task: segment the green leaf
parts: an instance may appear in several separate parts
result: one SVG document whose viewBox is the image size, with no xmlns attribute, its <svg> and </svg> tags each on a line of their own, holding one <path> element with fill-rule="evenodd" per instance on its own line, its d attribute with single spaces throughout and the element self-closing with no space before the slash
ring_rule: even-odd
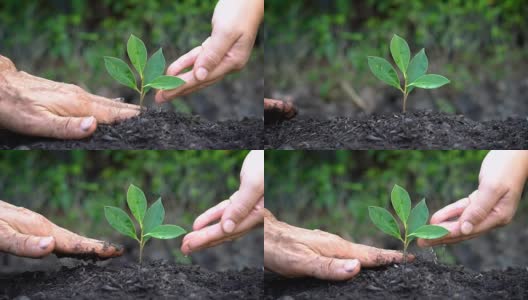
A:
<svg viewBox="0 0 528 300">
<path fill-rule="evenodd" d="M 145 85 L 150 83 L 151 82 L 156 78 L 164 74 L 166 64 L 162 49 L 161 47 L 160 49 L 153 54 L 148 61 L 145 68 L 144 73 L 144 83 Z"/>
<path fill-rule="evenodd" d="M 130 209 L 133 215 L 140 225 L 141 228 L 143 228 L 143 221 L 146 211 L 147 207 L 147 203 L 145 195 L 141 189 L 132 184 L 131 184 L 127 192 L 127 202 Z"/>
<path fill-rule="evenodd" d="M 376 77 L 386 83 L 399 89 L 401 89 L 399 79 L 395 70 L 391 64 L 385 59 L 379 57 L 369 56 L 368 59 L 369 68 Z"/>
<path fill-rule="evenodd" d="M 147 58 L 147 51 L 144 43 L 138 38 L 132 34 L 129 39 L 127 43 L 127 52 L 131 62 L 139 74 L 142 79 L 143 77 L 143 72 L 146 64 Z"/>
<path fill-rule="evenodd" d="M 428 67 L 428 59 L 427 57 L 424 49 L 423 49 L 415 55 L 411 61 L 408 67 L 407 74 L 407 82 L 410 83 L 414 82 L 416 79 L 426 74 Z M 408 93 L 409 93 L 415 88 L 411 86 L 412 87 L 408 87 Z"/>
<path fill-rule="evenodd" d="M 406 74 L 410 59 L 410 50 L 408 45 L 406 41 L 402 38 L 395 34 L 392 39 L 390 43 L 390 48 L 391 54 L 396 64 L 402 72 L 402 73 Z"/>
<path fill-rule="evenodd" d="M 448 230 L 443 227 L 434 225 L 423 225 L 414 232 L 408 236 L 411 237 L 416 237 L 424 239 L 435 239 L 440 238 L 448 234 L 449 232 Z"/>
<path fill-rule="evenodd" d="M 105 65 L 108 73 L 116 80 L 120 83 L 133 89 L 137 89 L 136 79 L 133 74 L 129 66 L 123 61 L 117 58 L 111 57 L 104 57 Z"/>
<path fill-rule="evenodd" d="M 132 221 L 128 215 L 124 211 L 117 207 L 105 206 L 104 208 L 105 216 L 109 224 L 115 229 L 122 234 L 130 237 L 137 240 L 135 228 Z"/>
<path fill-rule="evenodd" d="M 369 216 L 372 221 L 379 229 L 385 233 L 395 237 L 402 240 L 399 228 L 395 219 L 388 211 L 383 208 L 374 206 L 369 206 Z"/>
<path fill-rule="evenodd" d="M 161 198 L 160 198 L 155 202 L 153 203 L 147 211 L 144 218 L 144 223 L 143 227 L 144 231 L 145 234 L 150 232 L 153 229 L 157 227 L 162 224 L 165 216 L 165 211 L 162 202 Z"/>
<path fill-rule="evenodd" d="M 160 76 L 156 78 L 150 83 L 146 85 L 146 87 L 150 87 L 162 90 L 168 90 L 177 88 L 186 83 L 185 82 L 185 81 L 177 77 L 173 76 L 167 76 L 163 75 L 165 76 Z"/>
<path fill-rule="evenodd" d="M 429 212 L 426 204 L 425 199 L 422 199 L 412 210 L 409 216 L 408 222 L 408 226 L 407 230 L 408 234 L 415 232 L 416 230 L 427 223 L 429 216 Z"/>
<path fill-rule="evenodd" d="M 407 227 L 407 220 L 409 216 L 411 209 L 411 202 L 410 197 L 407 191 L 403 188 L 395 184 L 391 193 L 391 201 L 396 213 L 402 222 L 404 223 L 405 227 Z"/>
<path fill-rule="evenodd" d="M 172 239 L 177 237 L 187 232 L 182 228 L 176 225 L 161 225 L 144 235 L 147 237 L 151 237 L 159 239 Z"/>
<path fill-rule="evenodd" d="M 450 82 L 448 79 L 443 76 L 435 74 L 428 74 L 420 77 L 410 84 L 408 85 L 410 86 L 414 86 L 420 88 L 428 89 L 432 89 L 440 87 Z"/>
</svg>

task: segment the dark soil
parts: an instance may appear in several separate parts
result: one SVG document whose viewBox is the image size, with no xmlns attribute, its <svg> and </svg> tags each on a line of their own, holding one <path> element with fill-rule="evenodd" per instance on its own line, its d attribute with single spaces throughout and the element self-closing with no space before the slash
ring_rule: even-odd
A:
<svg viewBox="0 0 528 300">
<path fill-rule="evenodd" d="M 262 149 L 263 123 L 262 119 L 244 119 L 240 121 L 231 121 L 213 122 L 205 120 L 199 117 L 170 112 L 150 110 L 137 117 L 112 125 L 100 125 L 92 137 L 82 140 L 57 140 L 29 137 L 9 133 L 0 135 L 0 149 L 48 149 L 52 150 L 89 149 L 93 150 L 102 149 Z"/>
<path fill-rule="evenodd" d="M 409 264 L 404 270 L 401 265 L 395 265 L 384 268 L 362 270 L 356 278 L 345 282 L 332 282 L 313 279 L 288 279 L 272 274 L 265 274 L 264 285 L 265 299 L 389 299 L 528 299 L 528 270 L 524 268 L 509 268 L 503 271 L 491 271 L 479 273 L 467 270 L 460 266 L 437 265 L 432 262 L 421 261 Z"/>
<path fill-rule="evenodd" d="M 247 269 L 240 271 L 212 272 L 196 266 L 171 264 L 165 261 L 152 261 L 141 265 L 131 263 L 100 266 L 92 264 L 70 268 L 63 267 L 61 270 L 52 272 L 29 272 L 13 276 L 0 276 L 0 299 L 7 299 L 25 296 L 30 299 L 135 299 L 139 298 L 158 299 L 262 299 L 263 272 L 258 269 Z"/>
<path fill-rule="evenodd" d="M 357 119 L 341 117 L 330 120 L 298 119 L 270 124 L 266 124 L 264 145 L 265 149 L 361 149 L 528 149 L 528 119 L 510 119 L 499 121 L 476 122 L 461 115 L 452 115 L 436 112 L 420 111 L 416 112 L 365 116 Z"/>
</svg>

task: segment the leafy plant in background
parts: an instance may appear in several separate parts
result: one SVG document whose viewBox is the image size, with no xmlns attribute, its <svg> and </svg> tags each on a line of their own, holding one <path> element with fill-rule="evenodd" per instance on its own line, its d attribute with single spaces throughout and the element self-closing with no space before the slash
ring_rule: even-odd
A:
<svg viewBox="0 0 528 300">
<path fill-rule="evenodd" d="M 441 226 L 431 225 L 426 225 L 429 218 L 429 212 L 424 198 L 411 210 L 411 201 L 408 192 L 402 187 L 395 185 L 392 190 L 391 195 L 391 202 L 394 209 L 404 227 L 404 232 L 403 237 L 400 231 L 400 228 L 392 214 L 384 208 L 373 206 L 368 206 L 370 219 L 380 230 L 402 241 L 404 248 L 404 257 L 407 258 L 407 249 L 409 245 L 415 238 L 430 239 L 437 239 L 446 235 L 450 232 Z"/>
<path fill-rule="evenodd" d="M 143 249 L 146 243 L 150 238 L 165 239 L 174 239 L 187 232 L 184 229 L 176 225 L 163 224 L 165 212 L 162 202 L 160 198 L 147 209 L 147 201 L 144 192 L 139 188 L 131 184 L 128 189 L 127 196 L 127 203 L 129 208 L 140 227 L 140 234 L 137 236 L 136 228 L 128 214 L 119 208 L 110 206 L 104 206 L 105 217 L 110 225 L 119 232 L 138 241 L 140 247 L 139 262 L 142 262 Z"/>
<path fill-rule="evenodd" d="M 157 51 L 147 60 L 147 50 L 145 45 L 142 40 L 132 34 L 127 43 L 127 50 L 128 56 L 139 76 L 139 88 L 136 78 L 128 64 L 122 60 L 114 57 L 104 56 L 106 70 L 111 76 L 120 83 L 133 89 L 139 93 L 140 97 L 140 107 L 143 107 L 143 101 L 146 94 L 151 88 L 166 90 L 174 89 L 184 84 L 186 82 L 177 77 L 163 75 L 166 64 L 164 56 L 161 48 Z"/>
<path fill-rule="evenodd" d="M 396 71 L 393 67 L 390 62 L 380 57 L 368 56 L 368 63 L 371 71 L 377 78 L 390 85 L 400 90 L 403 94 L 403 112 L 406 112 L 406 104 L 408 95 L 415 87 L 427 89 L 432 89 L 440 87 L 450 82 L 446 77 L 435 74 L 426 74 L 428 67 L 428 59 L 425 53 L 425 49 L 420 50 L 410 61 L 410 49 L 406 41 L 402 38 L 395 34 L 390 43 L 390 51 L 394 61 L 403 75 L 404 83 L 402 87 Z"/>
</svg>

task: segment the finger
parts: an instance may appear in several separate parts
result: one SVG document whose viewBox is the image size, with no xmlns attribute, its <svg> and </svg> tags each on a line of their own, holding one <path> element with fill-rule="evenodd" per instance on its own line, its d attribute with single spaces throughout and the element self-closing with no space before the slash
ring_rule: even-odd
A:
<svg viewBox="0 0 528 300">
<path fill-rule="evenodd" d="M 41 120 L 40 125 L 37 125 L 32 133 L 35 135 L 61 139 L 82 139 L 88 137 L 93 134 L 97 126 L 97 121 L 93 116 L 87 117 L 62 117 L 50 114 L 48 118 Z"/>
<path fill-rule="evenodd" d="M 459 217 L 469 204 L 469 198 L 464 198 L 453 203 L 446 206 L 438 211 L 431 217 L 430 224 L 436 224 L 441 223 L 454 218 Z"/>
<path fill-rule="evenodd" d="M 6 223 L 2 222 L 0 225 L 0 251 L 13 254 L 18 256 L 36 258 L 47 256 L 54 250 L 55 242 L 54 238 L 51 236 L 34 236 L 20 233 L 16 231 Z"/>
<path fill-rule="evenodd" d="M 166 74 L 170 76 L 175 76 L 180 75 L 180 74 L 183 70 L 192 66 L 195 62 L 198 56 L 202 50 L 202 46 L 200 46 L 193 49 L 173 62 L 168 68 Z"/>
<path fill-rule="evenodd" d="M 215 206 L 209 209 L 199 216 L 196 219 L 193 225 L 193 230 L 198 230 L 209 224 L 214 221 L 219 220 L 222 215 L 226 207 L 230 204 L 230 200 L 224 200 Z"/>
<path fill-rule="evenodd" d="M 363 267 L 374 267 L 392 264 L 397 263 L 402 263 L 405 259 L 403 254 L 399 251 L 382 249 L 364 245 L 347 242 L 347 243 L 352 244 L 348 246 L 350 251 L 346 257 L 359 259 Z M 407 254 L 407 261 L 413 261 L 415 257 L 411 254 Z"/>
<path fill-rule="evenodd" d="M 139 109 L 126 107 L 128 106 L 111 105 L 97 101 L 93 101 L 89 103 L 88 108 L 87 114 L 92 115 L 96 118 L 98 122 L 105 124 L 110 124 L 133 117 L 139 115 L 140 111 Z"/>
<path fill-rule="evenodd" d="M 297 110 L 293 104 L 293 103 L 280 100 L 269 99 L 265 98 L 264 101 L 264 109 L 271 119 L 273 113 L 278 114 L 281 119 L 287 119 L 285 120 L 291 119 L 297 115 Z"/>
<path fill-rule="evenodd" d="M 256 207 L 257 203 L 262 200 L 262 205 L 263 207 L 263 192 L 260 184 L 258 183 L 247 182 L 242 180 L 239 190 L 234 193 L 230 198 L 230 204 L 223 213 L 221 221 L 223 230 L 227 233 L 233 232 L 238 224 L 242 222 L 252 211 L 254 209 L 260 209 L 261 207 Z"/>
<path fill-rule="evenodd" d="M 235 231 L 229 234 L 226 234 L 219 223 L 205 227 L 197 231 L 194 231 L 186 235 L 183 240 L 181 249 L 184 254 L 188 254 L 197 251 L 228 241 L 233 240 L 243 235 L 263 221 L 262 209 L 254 212 L 239 225 Z"/>
<path fill-rule="evenodd" d="M 53 229 L 53 235 L 55 238 L 55 252 L 65 255 L 95 255 L 101 258 L 107 258 L 119 256 L 123 254 L 123 248 L 117 245 L 102 241 L 84 237 L 55 225 Z"/>
<path fill-rule="evenodd" d="M 466 235 L 468 235 L 472 233 L 476 225 L 477 225 L 488 217 L 492 209 L 503 195 L 502 191 L 501 189 L 500 193 L 498 189 L 489 188 L 486 184 L 485 186 L 480 185 L 478 190 L 469 196 L 469 204 L 460 217 L 459 220 L 461 228 L 461 232 Z"/>
<path fill-rule="evenodd" d="M 194 75 L 198 81 L 205 81 L 209 76 L 212 71 L 216 69 L 220 64 L 228 52 L 232 47 L 240 36 L 234 31 L 214 28 L 210 38 L 203 44 L 202 48 L 203 48 L 196 60 L 193 71 L 194 71 Z"/>
<path fill-rule="evenodd" d="M 305 264 L 301 266 L 301 271 L 304 275 L 313 277 L 324 280 L 333 280 L 338 281 L 351 279 L 358 274 L 361 268 L 360 262 L 356 259 L 347 259 L 331 258 L 317 255 Z"/>
</svg>

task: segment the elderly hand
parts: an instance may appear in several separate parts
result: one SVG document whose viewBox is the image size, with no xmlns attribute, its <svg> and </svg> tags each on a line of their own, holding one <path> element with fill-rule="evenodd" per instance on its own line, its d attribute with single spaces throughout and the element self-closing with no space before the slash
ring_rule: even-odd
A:
<svg viewBox="0 0 528 300">
<path fill-rule="evenodd" d="M 349 242 L 336 235 L 318 230 L 309 230 L 292 226 L 278 220 L 268 211 L 264 209 L 264 260 L 265 268 L 287 277 L 313 277 L 325 280 L 349 280 L 358 274 L 361 267 L 374 267 L 403 262 L 403 253 L 396 251 L 386 250 Z M 413 260 L 415 256 L 408 256 L 409 261 Z"/>
<path fill-rule="evenodd" d="M 74 85 L 56 82 L 33 76 L 21 71 L 17 71 L 13 63 L 8 59 L 0 55 L 0 127 L 22 134 L 65 139 L 81 139 L 90 136 L 96 129 L 98 123 L 110 124 L 139 114 L 139 107 L 115 101 L 91 94 Z"/>
<path fill-rule="evenodd" d="M 53 253 L 63 256 L 96 256 L 100 258 L 109 258 L 122 255 L 123 250 L 121 247 L 105 242 L 88 238 L 78 235 L 56 225 L 38 213 L 0 201 L 0 251 L 20 256 L 38 258 L 46 256 Z"/>
</svg>

